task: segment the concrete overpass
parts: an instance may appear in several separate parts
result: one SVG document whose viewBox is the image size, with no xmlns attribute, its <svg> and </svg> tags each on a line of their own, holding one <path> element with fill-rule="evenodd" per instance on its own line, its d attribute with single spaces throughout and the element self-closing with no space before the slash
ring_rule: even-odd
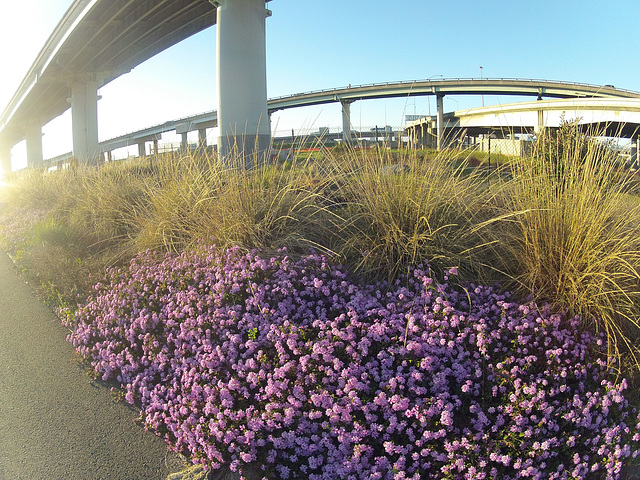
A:
<svg viewBox="0 0 640 480">
<path fill-rule="evenodd" d="M 449 138 L 454 138 L 463 133 L 472 137 L 490 134 L 502 138 L 510 134 L 523 133 L 537 133 L 546 128 L 558 128 L 562 121 L 575 121 L 587 131 L 596 132 L 601 135 L 631 139 L 636 149 L 640 146 L 640 98 L 578 98 L 576 99 L 542 100 L 476 108 L 452 112 L 441 116 L 422 118 L 406 125 L 406 129 L 412 141 L 419 145 L 437 146 Z"/>
<path fill-rule="evenodd" d="M 468 128 L 474 132 L 487 133 L 501 128 L 505 130 L 510 129 L 514 132 L 533 131 L 539 123 L 538 112 L 542 109 L 559 112 L 568 111 L 574 113 L 578 110 L 613 111 L 624 112 L 623 118 L 631 122 L 624 128 L 620 121 L 613 133 L 629 136 L 635 120 L 627 116 L 640 99 L 640 93 L 609 87 L 576 83 L 518 79 L 446 79 L 372 84 L 302 93 L 269 99 L 266 104 L 269 115 L 280 110 L 336 102 L 343 103 L 343 140 L 352 137 L 348 114 L 350 103 L 359 100 L 428 95 L 445 90 L 459 94 L 475 94 L 479 91 L 487 93 L 527 95 L 540 97 L 540 90 L 549 95 L 570 97 L 564 102 L 539 100 L 534 102 L 514 104 L 513 111 L 519 114 L 507 116 L 508 105 L 481 108 L 447 114 L 442 113 L 442 101 L 438 105 L 442 118 L 441 136 L 446 137 L 455 129 Z M 192 116 L 166 122 L 99 143 L 99 151 L 108 153 L 116 149 L 138 144 L 139 155 L 145 155 L 147 142 L 152 142 L 156 145 L 162 133 L 173 131 L 182 135 L 182 143 L 186 145 L 188 132 L 198 131 L 200 144 L 204 145 L 206 141 L 206 129 L 216 127 L 218 123 L 217 111 L 210 111 Z M 430 135 L 436 140 L 439 114 L 413 123 L 408 127 L 416 132 L 415 126 L 419 125 L 424 138 Z M 72 152 L 54 159 L 61 160 L 71 158 Z M 524 112 L 529 112 L 527 119 L 521 118 Z M 460 117 L 462 125 L 454 119 Z M 610 123 L 609 131 L 613 130 L 613 123 Z"/>
<path fill-rule="evenodd" d="M 270 100 L 267 107 L 266 74 L 265 20 L 270 14 L 262 0 L 75 0 L 48 40 L 7 107 L 0 117 L 0 163 L 5 171 L 10 170 L 10 149 L 18 142 L 26 138 L 28 164 L 34 166 L 42 163 L 42 126 L 71 107 L 72 115 L 73 155 L 80 160 L 96 161 L 103 147 L 107 150 L 126 141 L 135 141 L 141 146 L 162 128 L 154 127 L 99 145 L 97 118 L 98 89 L 158 53 L 209 26 L 217 24 L 218 107 L 215 119 L 221 128 L 217 142 L 222 156 L 236 148 L 264 151 L 270 143 L 269 113 L 285 108 L 335 102 L 342 103 L 344 138 L 350 140 L 350 105 L 356 100 L 422 95 L 436 95 L 439 120 L 443 117 L 442 103 L 444 96 L 470 94 L 528 95 L 544 98 L 640 98 L 640 93 L 605 86 L 541 80 L 506 79 L 444 79 L 365 85 L 298 94 Z M 184 135 L 195 124 L 201 130 L 206 122 L 185 122 L 186 126 L 173 125 Z M 214 112 L 209 113 L 208 124 L 214 126 Z"/>
<path fill-rule="evenodd" d="M 151 141 L 154 145 L 153 151 L 158 152 L 158 142 L 162 134 L 168 132 L 172 132 L 182 135 L 182 144 L 184 148 L 187 144 L 187 134 L 192 131 L 198 131 L 200 145 L 206 146 L 206 129 L 218 126 L 217 114 L 216 110 L 196 115 L 166 122 L 137 131 L 113 138 L 100 143 L 100 151 L 109 154 L 115 150 L 137 144 L 139 156 L 144 156 L 146 151 L 146 144 Z M 72 158 L 72 153 L 60 156 L 59 160 Z"/>
<path fill-rule="evenodd" d="M 10 149 L 18 142 L 26 138 L 28 163 L 35 166 L 42 161 L 42 126 L 72 107 L 73 154 L 78 158 L 89 161 L 95 160 L 99 152 L 97 114 L 98 89 L 169 47 L 210 26 L 217 24 L 217 47 L 219 106 L 222 129 L 220 143 L 233 145 L 235 130 L 239 124 L 264 144 L 270 132 L 266 124 L 266 70 L 265 19 L 270 13 L 265 7 L 265 0 L 75 0 L 49 38 L 0 118 L 0 159 L 5 171 L 10 167 Z"/>
<path fill-rule="evenodd" d="M 436 95 L 438 118 L 443 116 L 443 99 L 445 95 L 503 95 L 534 96 L 540 99 L 544 97 L 553 98 L 601 98 L 640 99 L 640 93 L 624 89 L 618 89 L 610 85 L 603 86 L 583 83 L 528 79 L 499 78 L 495 79 L 469 79 L 455 78 L 451 79 L 431 79 L 406 82 L 379 83 L 301 93 L 269 100 L 269 113 L 282 109 L 338 102 L 342 104 L 342 121 L 345 140 L 350 139 L 350 106 L 354 101 L 400 97 Z"/>
</svg>

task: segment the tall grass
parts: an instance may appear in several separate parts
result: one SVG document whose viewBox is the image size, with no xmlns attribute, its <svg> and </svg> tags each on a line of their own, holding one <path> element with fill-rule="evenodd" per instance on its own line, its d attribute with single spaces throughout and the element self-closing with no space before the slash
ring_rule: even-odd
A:
<svg viewBox="0 0 640 480">
<path fill-rule="evenodd" d="M 576 123 L 565 123 L 558 132 L 548 132 L 539 139 L 530 157 L 513 160 L 509 177 L 498 190 L 493 203 L 501 214 L 492 231 L 497 242 L 493 267 L 503 274 L 508 287 L 516 290 L 523 297 L 530 295 L 537 299 L 550 302 L 558 309 L 582 316 L 586 325 L 605 332 L 611 341 L 609 345 L 614 352 L 635 352 L 635 343 L 640 336 L 638 318 L 640 303 L 640 202 L 633 192 L 635 185 L 632 177 L 622 166 L 615 154 L 581 132 Z"/>
<path fill-rule="evenodd" d="M 620 166 L 615 155 L 587 137 L 574 125 L 567 124 L 556 134 L 544 135 L 527 158 L 514 158 L 489 174 L 481 167 L 475 169 L 472 152 L 445 152 L 425 157 L 417 150 L 391 154 L 388 150 L 325 149 L 311 157 L 291 156 L 246 168 L 243 161 L 221 163 L 215 155 L 170 155 L 95 168 L 79 167 L 55 173 L 25 172 L 5 192 L 5 208 L 16 209 L 31 205 L 48 210 L 48 216 L 30 235 L 39 239 L 40 258 L 50 252 L 61 264 L 48 275 L 54 279 L 68 271 L 101 270 L 105 265 L 124 261 L 143 250 L 180 252 L 204 241 L 223 247 L 238 245 L 245 249 L 260 248 L 269 252 L 286 246 L 292 254 L 308 252 L 309 247 L 332 254 L 366 280 L 393 280 L 417 263 L 428 264 L 435 275 L 457 266 L 463 279 L 480 283 L 499 282 L 523 298 L 531 296 L 583 317 L 586 327 L 606 332 L 615 351 L 633 351 L 640 332 L 640 205 L 631 176 Z M 60 252 L 66 242 L 77 246 L 65 256 Z M 83 265 L 83 269 L 69 269 L 70 263 Z"/>
<path fill-rule="evenodd" d="M 409 266 L 428 262 L 436 275 L 452 267 L 458 267 L 463 277 L 480 275 L 477 249 L 482 247 L 478 233 L 482 209 L 484 180 L 455 154 L 445 152 L 430 160 L 423 160 L 414 151 L 394 156 L 383 150 L 373 155 L 352 151 L 342 161 L 342 179 L 338 182 L 340 195 L 345 203 L 342 213 L 340 253 L 356 272 L 369 279 L 393 279 L 406 272 Z"/>
</svg>

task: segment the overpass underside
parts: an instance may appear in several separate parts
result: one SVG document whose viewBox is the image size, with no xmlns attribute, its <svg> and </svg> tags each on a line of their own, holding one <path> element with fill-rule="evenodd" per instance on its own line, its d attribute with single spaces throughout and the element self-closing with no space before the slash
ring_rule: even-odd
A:
<svg viewBox="0 0 640 480">
<path fill-rule="evenodd" d="M 73 156 L 82 161 L 96 162 L 99 155 L 97 106 L 100 88 L 171 46 L 213 25 L 218 24 L 217 53 L 212 45 L 211 60 L 218 59 L 218 85 L 221 102 L 218 106 L 222 144 L 234 143 L 228 137 L 240 132 L 259 139 L 261 145 L 269 143 L 270 130 L 266 105 L 266 70 L 265 19 L 270 13 L 265 7 L 265 0 L 75 0 L 47 41 L 10 103 L 0 117 L 0 163 L 5 172 L 11 171 L 10 151 L 15 144 L 26 139 L 28 166 L 42 165 L 42 127 L 71 107 L 72 115 Z"/>
</svg>

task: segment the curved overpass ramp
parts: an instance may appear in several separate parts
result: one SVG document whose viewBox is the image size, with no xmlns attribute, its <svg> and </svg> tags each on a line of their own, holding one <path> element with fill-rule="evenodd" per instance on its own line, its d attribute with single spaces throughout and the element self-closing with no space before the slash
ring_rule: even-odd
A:
<svg viewBox="0 0 640 480">
<path fill-rule="evenodd" d="M 471 135 L 495 132 L 518 133 L 533 132 L 542 127 L 558 127 L 561 118 L 570 119 L 580 118 L 584 124 L 596 126 L 608 135 L 620 137 L 635 138 L 640 130 L 640 95 L 633 92 L 621 91 L 630 94 L 630 98 L 603 97 L 597 98 L 576 98 L 544 100 L 483 107 L 443 114 L 442 121 L 442 135 L 448 137 L 464 129 Z M 206 145 L 206 129 L 218 126 L 218 118 L 216 110 L 166 122 L 104 141 L 100 145 L 102 151 L 107 153 L 120 148 L 137 145 L 141 156 L 146 153 L 146 142 L 154 142 L 156 152 L 158 140 L 163 133 L 174 131 L 182 136 L 182 145 L 187 145 L 187 132 L 198 131 L 199 145 Z M 297 94 L 286 97 L 284 103 L 281 96 L 267 101 L 269 112 L 318 104 L 319 98 L 324 103 L 337 102 L 344 98 L 361 98 L 361 89 L 366 88 L 370 94 L 369 98 L 385 98 L 389 96 L 426 94 L 410 88 L 416 82 L 399 82 L 401 83 L 358 86 Z M 411 136 L 419 135 L 426 138 L 437 138 L 438 117 L 426 117 L 406 125 Z M 68 153 L 53 160 L 65 160 L 72 156 Z M 387 85 L 393 85 L 393 94 L 388 96 Z M 377 85 L 383 87 L 378 91 L 374 90 Z M 330 92 L 340 92 L 336 95 L 326 94 Z M 345 129 L 343 137 L 350 134 Z"/>
<path fill-rule="evenodd" d="M 269 112 L 292 107 L 316 105 L 334 102 L 352 102 L 360 100 L 429 95 L 443 96 L 448 95 L 505 95 L 534 96 L 540 98 L 633 98 L 640 99 L 640 92 L 616 88 L 612 86 L 605 86 L 582 83 L 529 79 L 515 79 L 509 78 L 483 79 L 454 78 L 450 79 L 435 79 L 406 82 L 379 83 L 308 92 L 269 99 Z"/>
</svg>

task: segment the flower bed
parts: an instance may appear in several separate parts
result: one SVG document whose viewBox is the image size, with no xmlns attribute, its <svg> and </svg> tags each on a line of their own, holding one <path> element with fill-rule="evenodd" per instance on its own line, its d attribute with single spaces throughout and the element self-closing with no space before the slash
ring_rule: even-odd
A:
<svg viewBox="0 0 640 480">
<path fill-rule="evenodd" d="M 213 469 L 228 466 L 236 472 L 259 466 L 265 478 L 292 479 L 404 479 L 617 478 L 623 462 L 639 454 L 640 424 L 624 395 L 625 380 L 614 383 L 607 366 L 602 339 L 580 329 L 580 321 L 550 314 L 546 307 L 516 304 L 489 287 L 439 284 L 424 270 L 417 269 L 393 286 L 354 284 L 344 272 L 316 254 L 293 260 L 285 252 L 266 260 L 254 251 L 204 249 L 159 259 L 148 253 L 134 259 L 128 269 L 110 271 L 105 282 L 95 286 L 94 295 L 69 321 L 71 341 L 103 379 L 116 379 L 126 391 L 126 400 L 140 406 L 147 427 L 163 436 L 171 446 Z"/>
</svg>

